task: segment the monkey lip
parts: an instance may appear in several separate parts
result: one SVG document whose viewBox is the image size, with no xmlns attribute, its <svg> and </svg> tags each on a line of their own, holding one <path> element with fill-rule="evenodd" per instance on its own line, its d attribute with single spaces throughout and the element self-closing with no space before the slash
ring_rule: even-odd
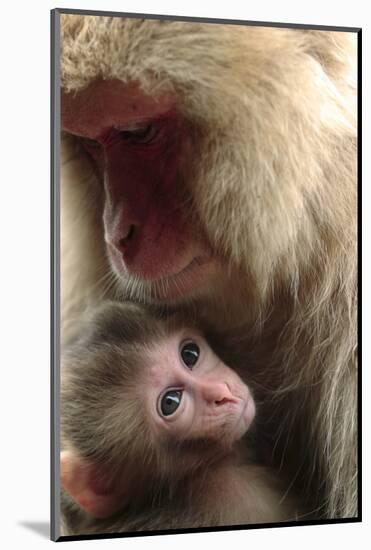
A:
<svg viewBox="0 0 371 550">
<path fill-rule="evenodd" d="M 215 269 L 215 261 L 210 254 L 203 253 L 193 257 L 183 268 L 176 272 L 167 274 L 165 273 L 158 276 L 150 275 L 138 267 L 128 264 L 127 259 L 122 256 L 112 244 L 108 242 L 109 256 L 114 269 L 119 277 L 127 281 L 132 278 L 131 287 L 133 290 L 137 285 L 143 292 L 143 289 L 152 300 L 163 302 L 174 302 L 184 297 L 188 297 L 195 294 L 210 278 Z"/>
<path fill-rule="evenodd" d="M 247 432 L 250 427 L 255 416 L 255 404 L 253 399 L 249 394 L 243 403 L 241 414 L 237 420 L 235 428 L 237 433 L 240 438 Z"/>
<path fill-rule="evenodd" d="M 197 256 L 190 261 L 187 266 L 175 274 L 161 277 L 152 281 L 152 288 L 151 293 L 153 297 L 159 300 L 173 300 L 190 294 L 204 284 L 206 280 L 208 280 L 213 262 L 210 256 Z"/>
</svg>

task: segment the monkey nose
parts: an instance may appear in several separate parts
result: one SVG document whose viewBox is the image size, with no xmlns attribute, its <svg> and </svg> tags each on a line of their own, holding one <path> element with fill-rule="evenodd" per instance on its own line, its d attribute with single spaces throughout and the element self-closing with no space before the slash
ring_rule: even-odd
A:
<svg viewBox="0 0 371 550">
<path fill-rule="evenodd" d="M 135 232 L 135 228 L 134 224 L 130 224 L 127 228 L 126 233 L 120 238 L 116 241 L 115 245 L 118 250 L 122 253 L 125 253 L 127 249 L 134 237 Z"/>
<path fill-rule="evenodd" d="M 209 382 L 204 383 L 201 389 L 202 395 L 204 399 L 208 402 L 218 406 L 224 405 L 224 404 L 235 401 L 235 399 L 229 388 L 227 384 L 223 382 Z"/>
</svg>

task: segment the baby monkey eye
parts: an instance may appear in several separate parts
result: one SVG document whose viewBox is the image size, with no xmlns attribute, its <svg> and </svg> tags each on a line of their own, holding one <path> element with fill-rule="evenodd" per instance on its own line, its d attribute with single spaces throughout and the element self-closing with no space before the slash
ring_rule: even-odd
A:
<svg viewBox="0 0 371 550">
<path fill-rule="evenodd" d="M 160 404 L 160 409 L 163 416 L 169 416 L 173 414 L 178 408 L 180 404 L 182 398 L 182 394 L 183 394 L 182 390 L 169 390 L 162 396 Z"/>
<path fill-rule="evenodd" d="M 191 341 L 183 344 L 181 348 L 180 353 L 183 362 L 188 368 L 192 369 L 197 362 L 199 358 L 200 353 L 200 349 L 198 345 Z"/>
</svg>

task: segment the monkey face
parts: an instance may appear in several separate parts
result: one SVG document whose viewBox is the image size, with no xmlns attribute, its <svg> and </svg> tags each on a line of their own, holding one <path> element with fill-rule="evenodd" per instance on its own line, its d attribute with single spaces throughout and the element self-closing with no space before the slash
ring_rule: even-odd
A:
<svg viewBox="0 0 371 550">
<path fill-rule="evenodd" d="M 218 264 L 196 217 L 190 186 L 185 175 L 191 162 L 190 128 L 178 111 L 174 98 L 168 95 L 152 98 L 146 96 L 134 85 L 126 85 L 119 81 L 98 81 L 76 94 L 62 94 L 62 129 L 79 137 L 83 148 L 92 162 L 104 191 L 104 207 L 103 218 L 105 242 L 112 269 L 120 281 L 135 294 L 141 293 L 147 301 L 175 301 L 181 298 L 195 296 L 209 287 L 216 275 Z"/>
<path fill-rule="evenodd" d="M 146 379 L 146 402 L 151 423 L 157 435 L 163 440 L 183 441 L 202 440 L 218 441 L 222 447 L 229 447 L 248 430 L 255 415 L 255 403 L 248 388 L 234 371 L 225 365 L 213 352 L 202 337 L 194 331 L 184 330 L 168 337 L 156 347 L 149 358 L 149 366 Z"/>
</svg>

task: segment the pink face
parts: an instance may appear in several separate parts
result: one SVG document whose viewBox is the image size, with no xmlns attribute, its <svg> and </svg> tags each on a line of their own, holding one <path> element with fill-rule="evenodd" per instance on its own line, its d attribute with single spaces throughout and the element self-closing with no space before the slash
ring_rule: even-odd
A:
<svg viewBox="0 0 371 550">
<path fill-rule="evenodd" d="M 198 333 L 190 330 L 184 330 L 169 337 L 150 353 L 146 384 L 148 388 L 146 399 L 149 414 L 157 436 L 177 440 L 190 440 L 203 438 L 218 441 L 223 446 L 229 447 L 248 430 L 255 415 L 255 403 L 248 388 L 234 371 L 228 367 L 215 355 L 206 342 Z"/>
<path fill-rule="evenodd" d="M 179 114 L 175 100 L 170 94 L 154 98 L 145 95 L 135 86 L 112 80 L 95 82 L 76 94 L 62 94 L 62 129 L 81 138 L 81 143 L 94 164 L 105 191 L 105 204 L 103 216 L 106 244 L 112 268 L 121 280 L 129 282 L 132 288 L 136 283 L 149 299 L 172 301 L 199 294 L 214 280 L 219 267 L 190 210 L 191 192 L 184 182 L 184 175 L 191 160 L 190 147 L 190 132 L 186 122 Z"/>
</svg>

